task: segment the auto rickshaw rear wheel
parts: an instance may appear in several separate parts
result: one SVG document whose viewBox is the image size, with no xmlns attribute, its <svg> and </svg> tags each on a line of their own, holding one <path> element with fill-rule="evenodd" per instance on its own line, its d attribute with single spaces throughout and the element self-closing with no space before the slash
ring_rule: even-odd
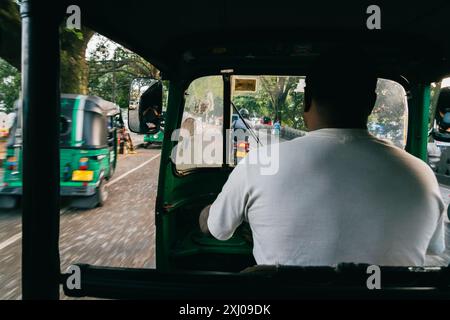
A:
<svg viewBox="0 0 450 320">
<path fill-rule="evenodd" d="M 105 179 L 102 179 L 98 187 L 97 186 L 96 194 L 98 201 L 98 206 L 103 206 L 107 200 L 108 196 L 108 193 L 106 184 Z"/>
<path fill-rule="evenodd" d="M 9 209 L 14 209 L 18 208 L 19 204 L 19 197 L 15 196 L 3 195 L 4 196 L 0 196 L 0 209 L 6 209 L 11 210 Z"/>
<path fill-rule="evenodd" d="M 110 164 L 109 174 L 107 178 L 107 180 L 111 180 L 111 179 L 113 176 L 115 172 L 115 166 L 112 164 Z"/>
<path fill-rule="evenodd" d="M 77 197 L 73 199 L 70 206 L 74 208 L 81 209 L 93 209 L 100 206 L 100 207 L 104 205 L 108 197 L 107 187 L 106 186 L 106 182 L 103 177 L 96 189 L 95 194 L 85 197 Z"/>
</svg>

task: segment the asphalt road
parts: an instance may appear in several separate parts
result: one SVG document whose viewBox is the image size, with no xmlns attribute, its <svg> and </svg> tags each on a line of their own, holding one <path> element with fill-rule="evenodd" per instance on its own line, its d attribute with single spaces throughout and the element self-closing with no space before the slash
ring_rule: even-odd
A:
<svg viewBox="0 0 450 320">
<path fill-rule="evenodd" d="M 151 149 L 145 149 L 139 148 L 137 154 L 120 155 L 117 170 L 108 185 L 109 199 L 103 207 L 85 211 L 62 208 L 60 224 L 60 243 L 61 269 L 64 273 L 72 263 L 85 263 L 103 266 L 147 268 L 155 268 L 155 252 L 154 207 L 157 189 L 157 181 L 159 169 L 160 152 L 159 148 Z M 21 217 L 20 210 L 0 212 L 0 299 L 21 299 L 21 255 Z M 136 145 L 141 137 L 133 137 Z"/>
<path fill-rule="evenodd" d="M 147 149 L 139 148 L 138 153 L 119 157 L 118 167 L 113 178 L 109 183 L 108 188 L 110 198 L 104 207 L 84 211 L 62 208 L 61 213 L 60 245 L 61 263 L 61 270 L 65 272 L 70 264 L 77 263 L 86 263 L 101 266 L 145 268 L 155 268 L 155 248 L 154 207 L 157 188 L 160 154 L 160 149 Z M 21 255 L 21 217 L 20 210 L 0 212 L 0 299 L 21 299 Z M 447 220 L 447 252 L 441 257 L 429 257 L 426 265 L 446 265 L 450 259 L 450 232 Z M 442 197 L 448 206 L 450 202 L 450 187 L 441 186 Z M 133 136 L 133 140 L 137 146 L 142 142 L 142 136 Z M 68 298 L 61 293 L 62 300 Z"/>
</svg>

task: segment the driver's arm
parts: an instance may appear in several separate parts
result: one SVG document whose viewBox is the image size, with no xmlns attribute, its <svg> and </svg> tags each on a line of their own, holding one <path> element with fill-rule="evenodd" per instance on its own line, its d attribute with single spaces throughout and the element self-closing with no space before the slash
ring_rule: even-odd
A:
<svg viewBox="0 0 450 320">
<path fill-rule="evenodd" d="M 210 233 L 208 228 L 207 221 L 209 217 L 209 213 L 211 205 L 206 206 L 201 212 L 199 219 L 199 223 L 201 231 L 205 234 L 209 235 Z"/>
<path fill-rule="evenodd" d="M 211 206 L 205 208 L 200 215 L 200 227 L 204 233 L 209 233 L 219 240 L 227 240 L 231 238 L 235 231 L 244 220 L 246 220 L 248 199 L 247 180 L 247 166 L 244 161 L 238 165 L 230 175 L 221 192 L 215 201 Z"/>
<path fill-rule="evenodd" d="M 427 252 L 428 255 L 441 255 L 445 250 L 445 225 L 444 218 L 445 214 L 441 213 L 440 217 L 437 224 L 436 228 L 428 247 Z"/>
</svg>

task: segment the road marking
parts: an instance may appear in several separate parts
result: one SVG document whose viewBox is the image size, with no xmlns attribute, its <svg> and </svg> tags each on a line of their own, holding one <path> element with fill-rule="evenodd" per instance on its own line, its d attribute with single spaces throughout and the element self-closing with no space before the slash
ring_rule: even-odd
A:
<svg viewBox="0 0 450 320">
<path fill-rule="evenodd" d="M 5 241 L 1 243 L 0 244 L 0 250 L 2 250 L 12 244 L 21 239 L 22 237 L 21 233 L 20 233 L 11 237 Z"/>
<path fill-rule="evenodd" d="M 140 165 L 137 167 L 123 174 L 117 178 L 106 184 L 106 186 L 109 186 L 121 180 L 130 174 L 136 171 L 153 161 L 159 157 L 160 157 L 160 154 L 158 154 Z"/>
<path fill-rule="evenodd" d="M 6 240 L 1 243 L 0 244 L 0 251 L 7 247 L 11 245 L 22 238 L 22 233 L 19 233 L 15 235 Z M 61 215 L 71 210 L 68 206 L 67 208 L 60 209 L 60 215 Z"/>
<path fill-rule="evenodd" d="M 160 153 L 140 165 L 137 167 L 127 172 L 110 182 L 105 186 L 107 186 L 111 185 L 121 180 L 130 174 L 138 170 L 153 161 L 159 157 L 160 157 Z M 22 233 L 19 233 L 15 235 L 4 241 L 0 243 L 0 251 L 13 244 L 22 238 Z M 61 215 L 71 210 L 70 208 L 65 208 L 60 210 Z"/>
</svg>

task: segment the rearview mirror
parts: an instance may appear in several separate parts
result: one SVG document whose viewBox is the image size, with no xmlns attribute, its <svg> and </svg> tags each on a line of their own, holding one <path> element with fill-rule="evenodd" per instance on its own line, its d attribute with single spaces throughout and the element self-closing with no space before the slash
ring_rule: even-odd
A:
<svg viewBox="0 0 450 320">
<path fill-rule="evenodd" d="M 162 114 L 163 86 L 161 81 L 149 78 L 137 78 L 132 81 L 130 89 L 130 98 L 128 112 L 128 124 L 130 131 L 141 134 L 155 134 L 161 130 Z"/>
</svg>

